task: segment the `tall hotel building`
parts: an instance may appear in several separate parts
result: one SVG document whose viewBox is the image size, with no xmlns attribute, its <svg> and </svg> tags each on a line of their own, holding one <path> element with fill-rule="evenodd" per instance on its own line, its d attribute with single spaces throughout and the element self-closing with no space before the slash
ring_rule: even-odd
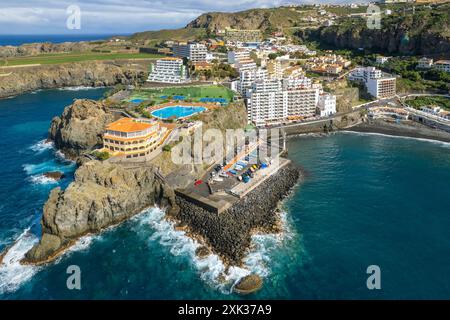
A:
<svg viewBox="0 0 450 320">
<path fill-rule="evenodd" d="M 150 73 L 147 81 L 151 82 L 172 83 L 182 83 L 187 81 L 187 72 L 186 68 L 183 64 L 183 60 L 179 58 L 173 58 L 170 57 L 157 60 L 156 65 L 151 64 L 150 69 Z"/>
<path fill-rule="evenodd" d="M 208 60 L 208 52 L 207 48 L 204 44 L 196 43 L 191 43 L 185 44 L 180 43 L 173 46 L 173 56 L 183 58 L 188 58 L 192 63 L 205 62 Z"/>
<path fill-rule="evenodd" d="M 285 79 L 263 79 L 254 81 L 251 88 L 248 91 L 247 107 L 248 121 L 259 125 L 263 125 L 268 122 L 275 121 L 281 121 L 290 117 L 311 117 L 315 115 L 319 96 L 319 89 L 313 88 L 309 85 L 309 81 L 300 79 L 296 81 Z"/>
<path fill-rule="evenodd" d="M 364 83 L 366 87 L 369 94 L 378 99 L 383 98 L 388 98 L 396 95 L 396 78 L 390 75 L 382 73 L 382 71 L 373 67 L 361 67 L 355 69 L 349 74 L 348 79 L 352 81 L 358 81 Z"/>
</svg>

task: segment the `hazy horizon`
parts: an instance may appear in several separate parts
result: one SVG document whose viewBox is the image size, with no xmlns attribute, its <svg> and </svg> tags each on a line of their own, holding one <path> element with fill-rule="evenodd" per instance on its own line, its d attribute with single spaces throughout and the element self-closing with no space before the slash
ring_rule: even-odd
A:
<svg viewBox="0 0 450 320">
<path fill-rule="evenodd" d="M 237 4 L 229 1 L 219 0 L 172 0 L 168 1 L 138 0 L 131 2 L 120 0 L 80 0 L 76 1 L 66 0 L 25 0 L 18 3 L 12 3 L 4 0 L 0 0 L 0 35 L 120 35 L 124 35 L 142 31 L 179 28 L 183 27 L 192 20 L 204 13 L 213 11 L 232 12 L 255 8 L 261 8 L 276 7 L 289 4 L 313 4 L 317 3 L 326 4 L 362 3 L 369 1 L 325 0 L 316 1 L 306 0 L 299 1 L 279 0 L 242 0 Z M 67 9 L 72 5 L 76 5 L 81 9 L 80 29 L 71 30 L 67 28 L 67 20 L 69 16 Z M 1 32 L 5 29 L 9 32 Z"/>
</svg>

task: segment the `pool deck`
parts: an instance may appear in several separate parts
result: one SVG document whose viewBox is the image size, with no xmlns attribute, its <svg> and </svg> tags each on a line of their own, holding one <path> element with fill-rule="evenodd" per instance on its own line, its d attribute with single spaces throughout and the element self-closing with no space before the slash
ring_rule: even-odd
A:
<svg viewBox="0 0 450 320">
<path fill-rule="evenodd" d="M 219 106 L 215 104 L 202 103 L 196 102 L 192 102 L 181 101 L 177 102 L 171 102 L 157 105 L 153 106 L 147 108 L 148 111 L 151 112 L 168 107 L 174 107 L 178 106 L 183 107 L 203 107 L 209 110 L 211 110 L 219 108 Z"/>
</svg>

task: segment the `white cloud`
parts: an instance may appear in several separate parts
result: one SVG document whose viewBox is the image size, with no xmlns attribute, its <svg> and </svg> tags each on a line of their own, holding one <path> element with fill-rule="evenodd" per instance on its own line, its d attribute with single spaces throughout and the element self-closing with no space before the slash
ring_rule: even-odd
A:
<svg viewBox="0 0 450 320">
<path fill-rule="evenodd" d="M 69 32 L 66 28 L 66 8 L 71 5 L 78 5 L 81 9 L 82 16 L 81 23 L 81 29 L 78 33 L 92 34 L 97 33 L 129 33 L 138 31 L 153 30 L 164 28 L 170 28 L 181 27 L 202 13 L 210 11 L 237 11 L 252 8 L 277 6 L 288 3 L 298 3 L 302 1 L 282 0 L 240 0 L 239 2 L 227 0 L 134 0 L 80 0 L 76 1 L 66 0 L 23 0 L 18 3 L 5 0 L 0 0 L 0 33 L 13 33 L 42 34 L 47 33 L 60 34 Z M 322 0 L 319 2 L 329 2 L 334 0 Z M 341 2 L 346 0 L 336 0 Z"/>
</svg>

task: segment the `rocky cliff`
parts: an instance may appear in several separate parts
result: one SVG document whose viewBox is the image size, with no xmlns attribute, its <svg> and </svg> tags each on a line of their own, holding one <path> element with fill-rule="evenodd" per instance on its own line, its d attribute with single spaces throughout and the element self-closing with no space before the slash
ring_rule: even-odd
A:
<svg viewBox="0 0 450 320">
<path fill-rule="evenodd" d="M 3 98 L 23 93 L 40 89 L 47 89 L 78 86 L 90 86 L 94 87 L 103 86 L 112 86 L 118 84 L 132 84 L 136 79 L 140 82 L 145 81 L 147 74 L 145 66 L 130 66 L 126 64 L 120 65 L 111 61 L 94 61 L 90 62 L 71 63 L 55 65 L 44 65 L 32 67 L 10 68 L 5 68 L 0 70 L 0 98 Z"/>
<path fill-rule="evenodd" d="M 0 58 L 37 55 L 48 53 L 55 53 L 78 52 L 83 52 L 88 51 L 95 47 L 94 43 L 86 42 L 66 42 L 57 44 L 51 43 L 36 43 L 26 44 L 19 46 L 0 46 Z"/>
<path fill-rule="evenodd" d="M 25 256 L 23 263 L 42 263 L 50 260 L 81 236 L 91 233 L 96 233 L 107 227 L 118 223 L 140 212 L 145 208 L 155 205 L 168 208 L 168 214 L 176 214 L 178 210 L 175 200 L 175 195 L 172 189 L 159 179 L 152 167 L 139 167 L 127 169 L 119 165 L 110 164 L 106 162 L 90 161 L 79 168 L 75 173 L 75 180 L 63 191 L 59 187 L 52 190 L 44 208 L 43 216 L 41 221 L 42 229 L 42 237 L 39 243 L 30 250 Z"/>
<path fill-rule="evenodd" d="M 347 18 L 343 19 L 334 25 L 329 27 L 322 27 L 318 29 L 299 30 L 296 35 L 303 40 L 316 41 L 328 47 L 343 49 L 356 49 L 363 48 L 368 52 L 379 52 L 384 54 L 419 55 L 429 55 L 439 57 L 450 57 L 450 5 L 443 5 L 436 9 L 418 10 L 414 13 L 402 14 L 394 14 L 391 16 L 382 16 L 380 29 L 368 29 L 366 19 L 355 19 Z"/>
<path fill-rule="evenodd" d="M 285 7 L 281 7 L 277 8 L 260 8 L 231 13 L 225 12 L 212 12 L 203 14 L 188 24 L 185 28 L 203 28 L 211 30 L 222 30 L 228 27 L 239 29 L 258 29 L 264 32 L 269 29 L 285 27 L 293 27 L 305 17 L 305 12 L 295 10 Z"/>
<path fill-rule="evenodd" d="M 107 124 L 114 120 L 113 115 L 108 112 L 108 108 L 101 101 L 87 100 L 84 99 L 80 100 L 75 100 L 73 104 L 65 108 L 61 116 L 53 118 L 49 131 L 49 139 L 54 141 L 56 148 L 60 150 L 70 158 L 75 158 L 85 151 L 91 150 L 102 145 L 102 134 Z"/>
</svg>

